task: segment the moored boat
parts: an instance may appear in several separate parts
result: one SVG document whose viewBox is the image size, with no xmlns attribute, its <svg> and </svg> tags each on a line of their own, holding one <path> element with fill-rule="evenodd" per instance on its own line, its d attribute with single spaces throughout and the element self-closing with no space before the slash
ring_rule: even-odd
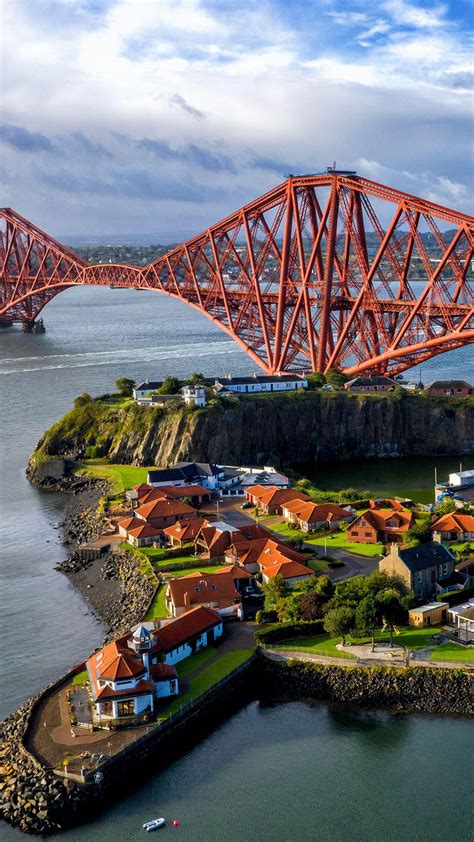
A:
<svg viewBox="0 0 474 842">
<path fill-rule="evenodd" d="M 160 818 L 156 818 L 150 821 L 143 824 L 143 828 L 148 832 L 153 831 L 159 828 L 164 826 L 166 824 L 166 820 L 162 817 Z"/>
</svg>

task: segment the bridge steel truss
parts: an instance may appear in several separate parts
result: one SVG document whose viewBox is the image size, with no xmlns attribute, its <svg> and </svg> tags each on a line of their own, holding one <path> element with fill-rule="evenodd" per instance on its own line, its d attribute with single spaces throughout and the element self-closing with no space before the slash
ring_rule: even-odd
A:
<svg viewBox="0 0 474 842">
<path fill-rule="evenodd" d="M 0 281 L 0 323 L 33 323 L 46 303 L 63 289 L 78 285 L 108 285 L 162 292 L 183 301 L 205 314 L 231 336 L 266 373 L 342 368 L 350 375 L 363 372 L 396 374 L 435 355 L 474 342 L 473 254 L 474 218 L 351 174 L 332 172 L 321 175 L 293 177 L 215 225 L 144 267 L 104 264 L 90 265 L 10 209 L 0 211 L 1 276 Z"/>
</svg>

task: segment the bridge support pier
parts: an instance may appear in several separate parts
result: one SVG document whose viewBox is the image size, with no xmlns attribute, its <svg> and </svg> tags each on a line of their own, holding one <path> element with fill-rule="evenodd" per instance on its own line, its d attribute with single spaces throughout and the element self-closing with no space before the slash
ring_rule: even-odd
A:
<svg viewBox="0 0 474 842">
<path fill-rule="evenodd" d="M 37 320 L 33 319 L 25 320 L 22 323 L 22 331 L 27 333 L 42 334 L 46 332 L 46 329 L 42 317 Z"/>
</svg>

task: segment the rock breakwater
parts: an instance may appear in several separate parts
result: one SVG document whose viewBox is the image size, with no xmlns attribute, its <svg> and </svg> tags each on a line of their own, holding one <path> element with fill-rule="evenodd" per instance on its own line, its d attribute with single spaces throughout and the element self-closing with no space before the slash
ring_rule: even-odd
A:
<svg viewBox="0 0 474 842">
<path fill-rule="evenodd" d="M 25 748 L 23 742 L 34 704 L 43 694 L 31 698 L 0 725 L 0 817 L 10 824 L 29 834 L 50 834 L 64 829 L 80 822 L 86 805 L 89 814 L 99 794 L 94 785 L 80 786 L 73 782 L 62 779 L 43 766 Z"/>
<path fill-rule="evenodd" d="M 261 655 L 261 665 L 260 678 L 262 691 L 279 698 L 306 699 L 367 707 L 387 709 L 403 712 L 470 716 L 474 715 L 474 681 L 472 676 L 461 670 L 440 670 L 417 667 L 398 668 L 394 667 L 352 667 L 326 666 L 295 661 L 284 662 Z"/>
</svg>

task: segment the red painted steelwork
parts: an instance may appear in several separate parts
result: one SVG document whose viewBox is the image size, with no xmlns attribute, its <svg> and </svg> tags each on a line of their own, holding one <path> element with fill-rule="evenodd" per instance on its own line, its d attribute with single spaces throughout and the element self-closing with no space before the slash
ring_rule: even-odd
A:
<svg viewBox="0 0 474 842">
<path fill-rule="evenodd" d="M 0 212 L 0 228 L 2 264 L 0 284 L 0 324 L 14 321 L 33 322 L 48 301 L 62 290 L 72 286 L 90 284 L 154 290 L 182 300 L 214 321 L 267 373 L 341 368 L 350 374 L 369 372 L 397 374 L 435 355 L 474 342 L 473 268 L 474 218 L 351 174 L 330 171 L 322 175 L 291 177 L 271 191 L 145 267 L 114 265 L 89 265 L 9 208 Z M 382 228 L 375 206 L 386 222 Z"/>
</svg>

